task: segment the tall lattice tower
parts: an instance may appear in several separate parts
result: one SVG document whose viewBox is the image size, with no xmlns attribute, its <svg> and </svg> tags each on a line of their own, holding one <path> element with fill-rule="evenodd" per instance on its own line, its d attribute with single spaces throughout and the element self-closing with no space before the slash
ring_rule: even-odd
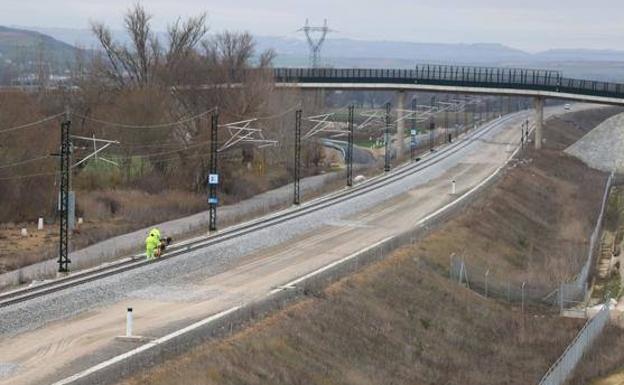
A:
<svg viewBox="0 0 624 385">
<path fill-rule="evenodd" d="M 328 33 L 334 30 L 329 29 L 326 18 L 324 21 L 324 25 L 321 27 L 310 27 L 308 18 L 306 20 L 305 26 L 298 31 L 302 31 L 305 33 L 310 49 L 310 64 L 312 68 L 319 68 L 321 64 L 321 58 L 320 54 L 321 48 L 326 39 Z"/>
</svg>

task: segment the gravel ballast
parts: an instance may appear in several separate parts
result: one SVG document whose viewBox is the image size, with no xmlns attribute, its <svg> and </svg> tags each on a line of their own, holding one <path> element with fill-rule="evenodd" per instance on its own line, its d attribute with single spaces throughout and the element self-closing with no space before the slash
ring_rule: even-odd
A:
<svg viewBox="0 0 624 385">
<path fill-rule="evenodd" d="M 624 113 L 614 116 L 604 121 L 574 144 L 565 150 L 566 153 L 576 157 L 591 167 L 599 170 L 609 172 L 615 169 L 619 173 L 624 172 Z"/>
</svg>

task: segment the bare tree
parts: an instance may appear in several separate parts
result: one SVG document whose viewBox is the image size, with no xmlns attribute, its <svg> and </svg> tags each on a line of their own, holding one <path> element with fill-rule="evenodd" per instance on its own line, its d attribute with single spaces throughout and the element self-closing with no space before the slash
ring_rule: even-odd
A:
<svg viewBox="0 0 624 385">
<path fill-rule="evenodd" d="M 110 28 L 101 23 L 93 22 L 91 28 L 102 48 L 107 59 L 107 64 L 99 68 L 99 72 L 119 87 L 147 87 L 155 82 L 176 79 L 171 75 L 181 63 L 193 53 L 196 47 L 207 32 L 205 12 L 184 22 L 179 19 L 173 25 L 168 28 L 168 46 L 165 51 L 151 27 L 152 18 L 138 2 L 126 14 L 124 20 L 124 28 L 130 38 L 130 45 L 125 45 L 118 43 L 113 40 Z"/>
</svg>

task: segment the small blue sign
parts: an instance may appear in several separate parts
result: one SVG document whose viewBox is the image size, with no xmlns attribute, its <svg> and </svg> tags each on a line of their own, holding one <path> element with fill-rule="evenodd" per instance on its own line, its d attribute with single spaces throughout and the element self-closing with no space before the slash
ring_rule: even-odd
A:
<svg viewBox="0 0 624 385">
<path fill-rule="evenodd" d="M 218 198 L 216 197 L 211 197 L 208 199 L 208 203 L 211 204 L 218 204 Z"/>
</svg>

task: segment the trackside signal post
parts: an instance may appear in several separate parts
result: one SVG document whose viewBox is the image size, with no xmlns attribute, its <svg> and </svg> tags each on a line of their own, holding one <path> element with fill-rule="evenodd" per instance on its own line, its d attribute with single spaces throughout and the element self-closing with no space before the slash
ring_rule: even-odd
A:
<svg viewBox="0 0 624 385">
<path fill-rule="evenodd" d="M 218 204 L 217 189 L 219 183 L 218 166 L 218 127 L 219 115 L 217 110 L 212 115 L 211 123 L 210 164 L 210 171 L 208 179 L 209 189 L 208 204 L 209 202 L 209 231 L 217 231 L 217 206 Z"/>
</svg>

